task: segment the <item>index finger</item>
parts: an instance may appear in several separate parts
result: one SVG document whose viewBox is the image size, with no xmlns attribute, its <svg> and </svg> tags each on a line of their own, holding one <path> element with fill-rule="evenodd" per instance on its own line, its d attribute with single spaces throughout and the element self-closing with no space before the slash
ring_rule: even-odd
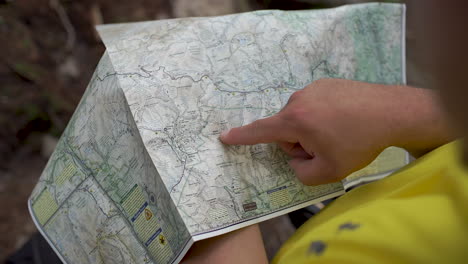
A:
<svg viewBox="0 0 468 264">
<path fill-rule="evenodd" d="M 223 143 L 233 145 L 251 145 L 263 143 L 268 143 L 280 141 L 291 141 L 291 135 L 289 135 L 289 131 L 282 120 L 277 113 L 276 115 L 263 119 L 259 119 L 250 124 L 232 129 L 224 132 L 220 135 L 220 139 Z"/>
</svg>

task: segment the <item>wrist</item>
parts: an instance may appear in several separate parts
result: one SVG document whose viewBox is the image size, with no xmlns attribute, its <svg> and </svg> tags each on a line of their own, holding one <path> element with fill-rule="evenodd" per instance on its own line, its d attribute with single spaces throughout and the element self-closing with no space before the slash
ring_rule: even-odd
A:
<svg viewBox="0 0 468 264">
<path fill-rule="evenodd" d="M 391 145 L 403 148 L 410 152 L 413 156 L 418 157 L 454 139 L 453 133 L 452 133 L 446 117 L 441 107 L 436 93 L 430 90 L 426 89 L 398 86 L 396 92 L 402 95 L 395 98 L 397 103 L 393 106 L 394 110 L 387 113 L 392 115 L 390 124 L 391 128 L 389 131 L 392 131 L 388 141 L 389 147 Z"/>
</svg>

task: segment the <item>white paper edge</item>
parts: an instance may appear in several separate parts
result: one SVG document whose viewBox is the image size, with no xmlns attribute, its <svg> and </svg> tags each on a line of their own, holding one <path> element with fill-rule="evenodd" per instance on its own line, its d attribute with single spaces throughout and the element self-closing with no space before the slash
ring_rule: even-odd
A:
<svg viewBox="0 0 468 264">
<path fill-rule="evenodd" d="M 49 238 L 46 234 L 41 226 L 37 221 L 32 209 L 30 200 L 28 200 L 28 210 L 35 225 L 44 239 L 46 240 L 49 245 L 53 250 L 57 256 L 58 256 L 62 263 L 68 263 L 57 249 L 55 245 Z M 195 239 L 191 238 L 190 239 L 179 254 L 172 262 L 173 263 L 180 263 L 186 254 L 193 244 Z"/>
<path fill-rule="evenodd" d="M 190 239 L 178 256 L 172 263 L 180 263 L 185 255 L 186 255 L 188 251 L 194 243 L 195 242 L 192 237 Z"/>
<path fill-rule="evenodd" d="M 362 176 L 354 180 L 346 182 L 347 181 L 343 181 L 343 185 L 345 190 L 356 186 L 362 183 L 365 183 L 374 181 L 379 180 L 388 176 L 397 170 L 399 170 L 397 169 L 395 170 L 394 170 L 386 172 L 379 174 L 368 176 Z"/>
<path fill-rule="evenodd" d="M 234 226 L 203 234 L 193 236 L 185 246 L 177 258 L 172 263 L 179 263 L 188 251 L 194 242 L 227 233 L 238 229 L 274 218 L 311 205 L 332 198 L 343 195 L 346 192 L 344 190 L 336 192 L 327 195 L 286 209 L 241 223 Z M 403 84 L 407 83 L 406 69 L 406 5 L 402 4 L 402 32 L 401 36 L 402 48 L 402 70 Z M 35 225 L 41 234 L 46 240 L 56 254 L 63 263 L 67 263 L 63 257 L 49 238 L 45 233 L 40 225 L 37 221 L 33 213 L 30 200 L 28 200 L 28 210 Z M 365 180 L 381 179 L 393 173 L 393 171 L 390 172 L 363 178 L 359 178 L 358 183 L 360 183 Z M 406 154 L 406 162 L 409 163 L 410 159 L 408 151 Z M 343 184 L 345 190 L 348 188 L 349 183 L 347 184 Z M 100 25 L 101 28 L 104 25 Z M 351 183 L 355 184 L 357 183 L 353 182 Z"/>
<path fill-rule="evenodd" d="M 406 5 L 401 3 L 402 7 L 401 38 L 401 43 L 402 73 L 402 81 L 405 86 L 407 84 L 406 61 Z M 345 181 L 346 178 L 342 180 L 343 185 L 345 190 L 349 188 L 364 182 L 369 182 L 381 179 L 391 174 L 397 170 L 399 169 L 384 173 L 371 176 L 363 176 L 353 181 Z M 408 164 L 412 161 L 412 156 L 406 151 L 405 163 Z"/>
<path fill-rule="evenodd" d="M 249 220 L 245 222 L 233 225 L 233 226 L 222 228 L 218 230 L 205 233 L 204 234 L 194 235 L 192 237 L 195 242 L 205 239 L 221 235 L 230 232 L 252 225 L 283 215 L 302 208 L 318 203 L 322 201 L 343 195 L 346 192 L 343 190 L 335 192 L 320 197 L 288 208 L 260 217 Z"/>
<path fill-rule="evenodd" d="M 36 218 L 32 210 L 31 203 L 33 202 L 28 199 L 28 210 L 35 225 L 43 237 L 47 241 L 49 245 L 53 250 L 57 256 L 58 256 L 62 263 L 68 263 L 63 257 L 60 252 L 59 252 L 55 246 L 46 234 L 40 224 L 38 223 Z"/>
</svg>

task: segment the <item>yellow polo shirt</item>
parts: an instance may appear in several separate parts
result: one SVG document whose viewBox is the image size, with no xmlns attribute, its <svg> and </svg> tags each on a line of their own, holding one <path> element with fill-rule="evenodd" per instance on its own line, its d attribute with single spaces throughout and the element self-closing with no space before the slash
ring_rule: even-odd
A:
<svg viewBox="0 0 468 264">
<path fill-rule="evenodd" d="M 452 142 L 427 154 L 403 169 L 382 180 L 359 187 L 342 196 L 304 224 L 287 242 L 278 253 L 273 262 L 278 264 L 325 263 L 468 263 L 468 170 L 458 161 L 460 142 Z"/>
</svg>

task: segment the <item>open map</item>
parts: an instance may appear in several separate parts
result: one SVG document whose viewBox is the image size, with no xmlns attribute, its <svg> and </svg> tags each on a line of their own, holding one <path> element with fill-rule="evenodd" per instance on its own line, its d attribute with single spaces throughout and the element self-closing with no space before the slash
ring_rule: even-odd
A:
<svg viewBox="0 0 468 264">
<path fill-rule="evenodd" d="M 288 158 L 274 143 L 251 146 L 225 146 L 217 139 L 222 131 L 273 115 L 281 110 L 293 92 L 320 78 L 341 78 L 388 84 L 405 84 L 404 28 L 405 6 L 397 4 L 362 4 L 331 9 L 307 11 L 259 11 L 218 17 L 177 19 L 101 26 L 98 30 L 107 49 L 100 62 L 81 101 L 61 138 L 29 200 L 30 211 L 36 224 L 64 263 L 178 263 L 194 242 L 238 229 L 343 194 L 348 187 L 384 176 L 408 163 L 408 155 L 404 150 L 392 147 L 384 151 L 372 164 L 341 182 L 311 187 L 300 184 L 287 163 Z"/>
</svg>

